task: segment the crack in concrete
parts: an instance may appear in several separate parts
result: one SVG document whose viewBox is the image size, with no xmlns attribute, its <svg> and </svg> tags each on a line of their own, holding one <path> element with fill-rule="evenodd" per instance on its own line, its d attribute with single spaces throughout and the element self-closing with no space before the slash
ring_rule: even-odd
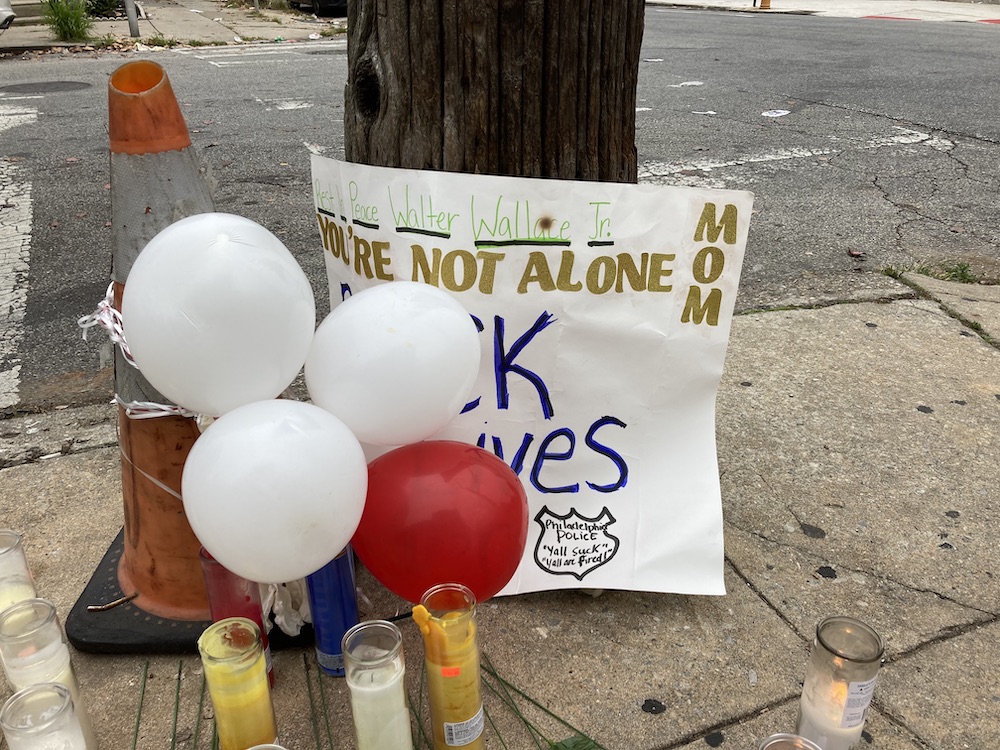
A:
<svg viewBox="0 0 1000 750">
<path fill-rule="evenodd" d="M 982 614 L 987 618 L 969 625 L 986 624 L 1000 617 L 1000 613 L 972 606 L 934 590 L 912 585 L 888 576 L 878 575 L 871 571 L 852 567 L 837 563 L 837 570 L 860 574 L 872 579 L 896 586 L 913 593 L 924 594 L 929 594 L 944 602 L 952 604 L 970 612 Z M 727 525 L 749 535 L 779 547 L 792 550 L 800 554 L 813 559 L 818 562 L 831 562 L 829 557 L 805 550 L 789 542 L 773 539 L 759 532 L 749 530 L 731 522 L 726 521 Z M 798 516 L 790 510 L 793 516 L 798 520 Z M 747 580 L 745 576 L 740 573 L 741 577 Z M 731 562 L 727 555 L 726 559 Z"/>
</svg>

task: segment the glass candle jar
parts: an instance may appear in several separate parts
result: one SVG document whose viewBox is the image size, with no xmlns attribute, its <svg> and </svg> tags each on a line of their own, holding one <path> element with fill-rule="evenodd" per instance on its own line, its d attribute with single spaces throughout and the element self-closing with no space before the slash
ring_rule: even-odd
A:
<svg viewBox="0 0 1000 750">
<path fill-rule="evenodd" d="M 823 750 L 818 745 L 807 739 L 797 735 L 784 733 L 780 733 L 771 736 L 762 741 L 759 746 L 758 750 Z"/>
<path fill-rule="evenodd" d="M 484 717 L 477 634 L 475 596 L 469 588 L 461 584 L 447 583 L 430 588 L 422 597 L 420 602 L 413 610 L 413 618 L 423 635 L 434 748 L 440 750 L 461 746 L 474 750 L 483 749 Z"/>
<path fill-rule="evenodd" d="M 259 584 L 246 579 L 229 570 L 216 560 L 203 546 L 199 553 L 208 598 L 210 614 L 213 622 L 232 617 L 245 617 L 256 624 L 260 632 L 270 687 L 274 686 L 274 674 L 267 634 L 264 626 L 262 604 Z"/>
<path fill-rule="evenodd" d="M 10 685 L 15 691 L 40 683 L 59 683 L 71 693 L 77 719 L 82 728 L 89 750 L 97 750 L 96 737 L 83 704 L 79 686 L 71 663 L 69 649 L 64 641 L 54 604 L 46 600 L 37 598 L 21 601 L 0 612 L 0 657 Z"/>
<path fill-rule="evenodd" d="M 0 529 L 0 613 L 12 604 L 36 597 L 36 590 L 23 547 L 21 536 L 15 531 L 8 529 Z"/>
<path fill-rule="evenodd" d="M 844 616 L 834 616 L 822 620 L 817 626 L 800 701 L 797 734 L 814 742 L 825 750 L 849 750 L 859 742 L 876 683 L 884 652 L 884 641 L 873 628 L 857 619 Z"/>
<path fill-rule="evenodd" d="M 259 629 L 252 620 L 235 617 L 223 619 L 209 626 L 199 638 L 198 645 L 205 676 L 215 713 L 215 721 L 221 750 L 242 750 L 263 743 L 274 743 L 277 738 L 275 717 Z"/>
<path fill-rule="evenodd" d="M 9 750 L 86 750 L 86 744 L 81 726 L 75 713 L 70 692 L 64 686 L 53 683 L 40 683 L 20 690 L 8 699 L 0 710 L 0 724 Z"/>
<path fill-rule="evenodd" d="M 342 650 L 357 741 L 357 750 L 412 750 L 412 740 L 409 711 L 407 706 L 405 688 L 405 667 L 402 649 L 402 635 L 395 625 L 386 621 L 370 621 L 357 624 L 346 632 L 342 641 Z"/>
</svg>

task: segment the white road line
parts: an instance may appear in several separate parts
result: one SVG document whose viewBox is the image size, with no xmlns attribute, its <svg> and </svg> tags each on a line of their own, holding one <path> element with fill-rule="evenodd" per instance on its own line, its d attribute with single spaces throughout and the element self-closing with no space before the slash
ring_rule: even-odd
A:
<svg viewBox="0 0 1000 750">
<path fill-rule="evenodd" d="M 724 161 L 700 160 L 684 163 L 673 163 L 646 161 L 638 166 L 638 179 L 643 182 L 662 184 L 668 177 L 672 183 L 690 186 L 724 188 L 727 184 L 718 171 L 753 164 L 804 159 L 843 153 L 851 148 L 800 148 L 779 149 L 773 152 L 747 155 Z M 860 150 L 872 150 L 886 147 L 920 145 L 942 151 L 946 151 L 953 147 L 953 143 L 924 132 L 893 126 L 895 132 L 873 138 L 855 149 Z"/>
<path fill-rule="evenodd" d="M 308 54 L 313 51 L 325 51 L 346 49 L 346 38 L 311 42 L 284 42 L 204 48 L 172 48 L 172 53 L 190 56 L 207 61 L 219 67 L 257 62 L 257 58 L 267 58 L 272 61 L 276 56 Z"/>
<path fill-rule="evenodd" d="M 0 161 L 0 409 L 18 404 L 21 363 L 18 352 L 24 333 L 23 324 L 27 300 L 32 216 L 31 183 L 18 180 L 20 169 L 15 162 L 5 159 Z M 7 106 L 0 102 L 0 132 L 34 122 L 37 118 L 37 109 Z"/>
</svg>

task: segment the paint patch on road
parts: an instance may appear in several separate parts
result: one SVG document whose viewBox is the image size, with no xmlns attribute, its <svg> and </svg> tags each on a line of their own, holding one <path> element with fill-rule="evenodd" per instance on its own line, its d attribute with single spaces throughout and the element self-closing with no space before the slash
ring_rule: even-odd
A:
<svg viewBox="0 0 1000 750">
<path fill-rule="evenodd" d="M 255 97 L 256 101 L 265 107 L 265 111 L 278 110 L 285 110 L 306 109 L 314 106 L 313 102 L 297 100 L 261 99 Z"/>
<path fill-rule="evenodd" d="M 9 158 L 0 160 L 0 408 L 7 408 L 18 404 L 21 364 L 19 349 L 24 333 L 24 320 L 27 300 L 32 218 L 31 183 L 20 179 L 21 168 Z M 37 110 L 0 104 L 0 132 L 35 122 L 37 118 Z"/>
</svg>

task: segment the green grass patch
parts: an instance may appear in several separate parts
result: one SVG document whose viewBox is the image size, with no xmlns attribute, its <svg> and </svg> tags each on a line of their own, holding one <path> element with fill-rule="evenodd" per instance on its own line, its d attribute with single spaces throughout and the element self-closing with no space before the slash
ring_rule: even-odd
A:
<svg viewBox="0 0 1000 750">
<path fill-rule="evenodd" d="M 50 0 L 46 4 L 43 17 L 45 23 L 50 29 L 58 41 L 66 42 L 87 42 L 94 23 L 89 14 L 85 0 Z"/>
</svg>

